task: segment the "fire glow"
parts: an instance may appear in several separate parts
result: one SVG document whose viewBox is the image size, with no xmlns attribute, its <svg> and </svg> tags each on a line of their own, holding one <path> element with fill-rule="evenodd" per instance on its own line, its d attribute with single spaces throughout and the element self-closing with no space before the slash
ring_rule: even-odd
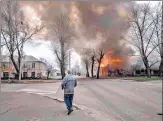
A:
<svg viewBox="0 0 163 121">
<path fill-rule="evenodd" d="M 111 57 L 105 56 L 102 61 L 101 66 L 101 74 L 104 75 L 108 75 L 108 70 L 120 69 L 123 68 L 123 67 L 124 63 L 123 65 L 124 60 L 120 58 L 116 57 L 109 56 Z"/>
<path fill-rule="evenodd" d="M 104 57 L 101 63 L 101 67 L 105 67 L 109 65 L 110 67 L 115 68 L 119 65 L 121 65 L 122 64 L 124 60 L 120 58 L 116 57 L 110 57 L 112 56 L 108 57 L 104 56 Z"/>
<path fill-rule="evenodd" d="M 103 58 L 101 63 L 101 67 L 105 67 L 109 65 L 110 68 L 121 68 L 125 60 L 122 58 L 115 56 L 114 52 L 112 51 L 108 51 L 108 52 Z"/>
<path fill-rule="evenodd" d="M 110 60 L 114 63 L 118 63 L 124 60 L 117 58 L 115 59 Z"/>
</svg>

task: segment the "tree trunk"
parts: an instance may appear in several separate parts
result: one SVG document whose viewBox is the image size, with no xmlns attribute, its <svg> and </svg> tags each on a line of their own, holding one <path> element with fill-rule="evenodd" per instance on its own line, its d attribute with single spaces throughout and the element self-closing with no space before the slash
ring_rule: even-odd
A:
<svg viewBox="0 0 163 121">
<path fill-rule="evenodd" d="M 94 68 L 94 56 L 92 56 L 91 60 L 92 58 L 92 60 L 91 73 L 92 79 L 94 76 L 93 70 Z"/>
<path fill-rule="evenodd" d="M 65 76 L 65 71 L 64 62 L 62 61 L 60 65 L 61 71 L 62 80 Z"/>
<path fill-rule="evenodd" d="M 160 64 L 159 68 L 160 74 L 160 76 L 163 76 L 163 55 L 162 55 Z"/>
<path fill-rule="evenodd" d="M 159 68 L 160 74 L 160 76 L 163 76 L 163 2 L 162 5 L 162 17 L 161 30 L 161 60 Z"/>
<path fill-rule="evenodd" d="M 101 61 L 104 56 L 103 48 L 100 52 L 100 58 L 98 59 L 99 65 L 98 63 L 97 75 L 97 79 L 99 79 L 100 69 L 100 67 Z"/>
<path fill-rule="evenodd" d="M 22 73 L 22 67 L 23 63 L 22 65 L 23 60 L 22 62 L 22 57 L 20 57 L 19 62 L 20 62 L 19 67 L 19 83 L 21 81 Z"/>
<path fill-rule="evenodd" d="M 97 79 L 99 79 L 100 68 L 101 60 L 100 61 L 98 65 L 97 74 Z"/>
<path fill-rule="evenodd" d="M 86 65 L 86 69 L 87 73 L 86 72 L 86 77 L 90 77 L 89 74 L 88 62 L 86 62 L 85 65 Z"/>
<path fill-rule="evenodd" d="M 19 75 L 19 69 L 14 59 L 14 57 L 12 53 L 10 57 L 11 57 L 11 60 L 13 64 L 17 74 Z M 17 79 L 19 77 L 18 75 Z"/>
<path fill-rule="evenodd" d="M 61 66 L 62 66 L 62 80 L 65 76 L 65 66 L 64 59 Z"/>
<path fill-rule="evenodd" d="M 60 67 L 61 65 L 61 72 L 62 80 L 65 76 L 65 71 L 63 65 L 61 63 Z"/>
<path fill-rule="evenodd" d="M 50 72 L 48 70 L 47 75 L 47 79 L 49 79 L 49 76 Z"/>
<path fill-rule="evenodd" d="M 63 75 L 63 70 L 61 65 L 60 63 L 60 68 L 62 79 L 64 78 Z"/>
<path fill-rule="evenodd" d="M 150 68 L 147 57 L 144 57 L 143 61 L 147 72 L 147 77 L 150 78 L 151 78 Z"/>
<path fill-rule="evenodd" d="M 61 68 L 61 70 L 62 80 L 65 76 L 65 56 L 64 47 L 64 43 L 61 41 L 60 40 L 61 46 L 61 66 L 60 64 Z"/>
</svg>

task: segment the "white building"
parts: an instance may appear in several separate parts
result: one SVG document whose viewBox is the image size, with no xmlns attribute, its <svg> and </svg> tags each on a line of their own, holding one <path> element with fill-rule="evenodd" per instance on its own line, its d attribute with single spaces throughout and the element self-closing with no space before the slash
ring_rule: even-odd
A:
<svg viewBox="0 0 163 121">
<path fill-rule="evenodd" d="M 22 77 L 25 78 L 41 78 L 46 76 L 46 64 L 45 64 L 36 58 L 32 56 L 26 56 L 23 58 L 22 65 Z M 16 71 L 11 61 L 8 56 L 3 56 L 2 58 L 2 62 L 1 71 L 2 69 L 1 76 L 3 78 L 8 78 L 10 74 L 10 77 L 15 78 L 16 74 Z"/>
</svg>

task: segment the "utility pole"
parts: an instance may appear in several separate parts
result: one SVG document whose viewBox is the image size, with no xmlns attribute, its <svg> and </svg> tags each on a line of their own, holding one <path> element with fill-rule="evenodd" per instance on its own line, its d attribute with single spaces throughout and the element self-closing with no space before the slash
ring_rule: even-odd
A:
<svg viewBox="0 0 163 121">
<path fill-rule="evenodd" d="M 0 93 L 1 91 L 1 60 L 2 62 L 1 57 L 2 59 L 1 50 L 1 36 L 2 24 L 1 11 L 2 11 L 1 6 L 2 8 L 2 0 L 0 0 Z"/>
<path fill-rule="evenodd" d="M 23 59 L 23 50 L 21 50 L 20 61 L 19 74 L 19 83 L 21 81 L 22 71 Z M 24 23 L 23 22 L 22 20 L 21 23 L 22 27 Z M 23 49 L 23 44 L 22 47 Z"/>
<path fill-rule="evenodd" d="M 162 24 L 161 29 L 161 40 L 162 44 L 161 44 L 163 50 L 163 2 L 162 0 L 162 22 L 161 26 Z M 162 79 L 162 83 L 163 81 L 163 69 L 161 69 L 161 71 L 162 75 L 161 73 Z M 162 57 L 163 55 L 163 51 L 162 49 Z M 161 115 L 163 115 L 163 113 L 158 114 Z"/>
<path fill-rule="evenodd" d="M 162 50 L 161 55 L 163 59 L 163 0 L 162 2 L 162 15 L 161 28 L 161 46 Z M 161 73 L 162 79 L 163 81 L 163 61 L 162 59 L 162 64 L 160 68 L 161 68 Z"/>
<path fill-rule="evenodd" d="M 24 56 L 23 55 L 23 51 L 20 58 L 20 63 L 19 76 L 19 83 L 21 81 L 22 71 L 22 67 L 24 63 L 23 64 L 24 59 L 23 61 Z"/>
<path fill-rule="evenodd" d="M 11 65 L 10 67 L 11 63 L 11 60 L 9 55 L 9 75 L 8 82 L 10 82 L 11 70 Z"/>
</svg>

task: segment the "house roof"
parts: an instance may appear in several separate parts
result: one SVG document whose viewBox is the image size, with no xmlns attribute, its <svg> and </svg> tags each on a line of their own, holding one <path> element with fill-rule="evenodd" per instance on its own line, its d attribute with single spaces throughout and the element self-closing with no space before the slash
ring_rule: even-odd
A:
<svg viewBox="0 0 163 121">
<path fill-rule="evenodd" d="M 29 62 L 41 62 L 41 61 L 33 56 L 29 55 L 26 55 L 23 59 L 24 61 Z M 9 56 L 2 55 L 2 62 L 9 62 Z M 16 59 L 17 57 L 18 56 L 13 57 Z"/>
<path fill-rule="evenodd" d="M 34 61 L 37 62 L 35 61 L 41 62 L 41 61 L 33 56 L 29 55 L 31 56 L 26 56 L 24 57 L 24 61 Z"/>
</svg>

